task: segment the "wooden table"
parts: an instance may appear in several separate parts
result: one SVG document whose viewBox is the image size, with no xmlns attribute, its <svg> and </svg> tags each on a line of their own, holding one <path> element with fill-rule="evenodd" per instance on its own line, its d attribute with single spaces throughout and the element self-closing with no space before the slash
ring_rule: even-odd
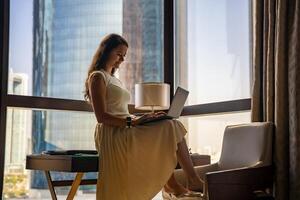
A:
<svg viewBox="0 0 300 200">
<path fill-rule="evenodd" d="M 67 200 L 72 200 L 74 197 L 79 186 L 80 185 L 92 185 L 97 183 L 97 179 L 82 179 L 85 172 L 98 172 L 98 155 L 94 154 L 76 153 L 77 154 L 67 155 L 68 154 L 62 155 L 36 154 L 26 156 L 26 169 L 35 170 L 40 170 L 44 171 L 47 181 L 51 196 L 53 200 L 58 200 L 55 192 L 54 187 L 67 186 L 72 186 L 67 197 Z M 52 180 L 51 176 L 50 171 L 67 172 L 71 172 L 76 173 L 75 180 Z"/>
</svg>

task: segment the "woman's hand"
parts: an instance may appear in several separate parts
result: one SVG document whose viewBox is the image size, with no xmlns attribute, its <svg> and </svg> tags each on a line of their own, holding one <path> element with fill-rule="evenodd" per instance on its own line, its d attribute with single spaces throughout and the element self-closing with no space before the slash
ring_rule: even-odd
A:
<svg viewBox="0 0 300 200">
<path fill-rule="evenodd" d="M 162 111 L 158 111 L 160 112 L 153 113 L 149 113 L 145 114 L 140 117 L 134 118 L 132 120 L 132 124 L 133 126 L 138 125 L 146 120 L 153 118 L 155 118 L 166 115 L 166 113 Z"/>
<path fill-rule="evenodd" d="M 133 118 L 132 121 L 132 126 L 138 125 L 146 120 L 154 117 L 155 113 L 148 113 L 141 116 L 142 117 Z"/>
<path fill-rule="evenodd" d="M 163 111 L 159 111 L 155 113 L 155 117 L 159 117 L 167 115 L 167 113 Z"/>
</svg>

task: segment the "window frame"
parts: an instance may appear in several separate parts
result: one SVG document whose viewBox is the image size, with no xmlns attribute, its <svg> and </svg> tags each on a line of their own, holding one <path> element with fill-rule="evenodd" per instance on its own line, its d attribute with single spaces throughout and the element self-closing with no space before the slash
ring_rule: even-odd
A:
<svg viewBox="0 0 300 200">
<path fill-rule="evenodd" d="M 25 96 L 7 94 L 8 86 L 8 70 L 9 34 L 9 16 L 10 0 L 2 0 L 0 3 L 0 73 L 1 80 L 0 97 L 0 111 L 1 109 L 0 118 L 0 195 L 2 198 L 4 173 L 5 152 L 6 116 L 7 108 L 12 107 L 30 109 L 57 110 L 74 111 L 93 112 L 91 105 L 84 101 L 80 100 L 75 100 L 45 97 Z M 164 82 L 169 83 L 171 87 L 171 100 L 174 93 L 174 4 L 173 0 L 164 0 Z M 251 98 L 241 99 L 231 101 L 219 102 L 204 104 L 200 104 L 185 106 L 181 115 L 184 116 L 194 116 L 199 115 L 243 111 L 251 110 Z M 130 112 L 136 112 L 133 105 L 129 105 Z"/>
</svg>

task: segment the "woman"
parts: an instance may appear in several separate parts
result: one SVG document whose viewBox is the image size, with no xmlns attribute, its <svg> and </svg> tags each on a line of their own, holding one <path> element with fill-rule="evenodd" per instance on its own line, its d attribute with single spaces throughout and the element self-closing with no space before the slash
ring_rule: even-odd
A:
<svg viewBox="0 0 300 200">
<path fill-rule="evenodd" d="M 199 193 L 192 192 L 177 182 L 172 174 L 178 160 L 187 175 L 189 182 L 201 189 L 202 187 L 202 182 L 195 172 L 189 155 L 184 137 L 186 131 L 183 125 L 177 120 L 165 120 L 158 122 L 145 125 L 139 125 L 142 119 L 156 117 L 162 113 L 150 114 L 146 114 L 140 118 L 131 117 L 128 111 L 128 104 L 130 100 L 130 94 L 125 88 L 119 79 L 113 75 L 123 61 L 128 48 L 128 44 L 125 39 L 116 34 L 110 34 L 103 39 L 93 58 L 88 74 L 85 85 L 86 86 L 85 97 L 92 105 L 98 123 L 95 132 L 95 139 L 96 147 L 100 155 L 100 159 L 99 168 L 100 170 L 97 187 L 97 199 L 106 200 L 148 200 L 154 197 L 163 187 L 170 194 L 166 198 L 173 196 L 197 196 Z"/>
</svg>

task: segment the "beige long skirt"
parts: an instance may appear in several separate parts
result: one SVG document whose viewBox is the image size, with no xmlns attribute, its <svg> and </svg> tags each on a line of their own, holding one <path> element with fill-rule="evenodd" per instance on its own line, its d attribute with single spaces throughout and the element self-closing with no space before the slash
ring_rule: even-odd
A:
<svg viewBox="0 0 300 200">
<path fill-rule="evenodd" d="M 177 145 L 183 138 L 187 131 L 179 120 L 163 120 L 163 121 L 151 123 L 130 128 L 115 127 L 101 124 L 97 124 L 95 132 L 95 138 L 96 148 L 100 154 L 99 165 L 99 170 L 97 188 L 97 200 L 150 200 L 161 190 L 171 175 L 177 163 L 177 158 L 176 153 L 177 149 Z"/>
</svg>

